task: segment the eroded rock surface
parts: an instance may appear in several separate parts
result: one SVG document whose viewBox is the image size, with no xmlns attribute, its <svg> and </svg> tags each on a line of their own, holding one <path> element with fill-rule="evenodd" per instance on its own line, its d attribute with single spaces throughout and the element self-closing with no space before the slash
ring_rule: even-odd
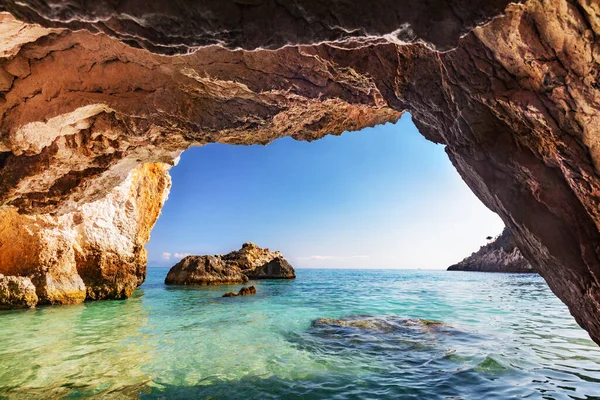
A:
<svg viewBox="0 0 600 400">
<path fill-rule="evenodd" d="M 194 255 L 187 256 L 171 268 L 165 280 L 165 284 L 178 285 L 211 285 L 244 283 L 251 279 L 295 279 L 295 270 L 283 257 L 280 252 L 261 248 L 253 243 L 248 242 L 243 244 L 241 249 L 222 255 L 204 255 L 200 256 Z"/>
<path fill-rule="evenodd" d="M 235 284 L 244 283 L 249 280 L 238 267 L 228 264 L 219 256 L 203 255 L 205 256 L 196 256 L 192 255 L 185 257 L 170 269 L 165 279 L 165 284 L 170 285 L 196 285 L 203 286 L 208 285 Z"/>
<path fill-rule="evenodd" d="M 25 277 L 5 276 L 0 273 L 0 309 L 29 308 L 33 307 L 37 304 L 38 300 L 36 293 L 36 289 L 29 278 Z"/>
<path fill-rule="evenodd" d="M 338 41 L 353 37 L 358 41 L 374 37 L 385 37 L 389 40 L 400 42 L 423 40 L 441 49 L 448 49 L 455 45 L 459 37 L 474 27 L 500 14 L 509 2 L 508 0 L 456 0 L 451 2 L 440 0 L 380 0 L 376 6 L 367 2 L 323 2 L 311 0 L 279 0 L 201 1 L 189 0 L 140 2 L 133 0 L 110 1 L 106 0 L 78 0 L 74 1 L 48 0 L 4 0 L 0 5 L 0 10 L 6 10 L 24 20 L 41 24 L 48 27 L 65 27 L 106 33 L 136 47 L 143 47 L 158 53 L 186 53 L 206 45 L 220 45 L 232 48 L 277 48 L 287 45 Z"/>
<path fill-rule="evenodd" d="M 478 251 L 467 257 L 460 262 L 449 267 L 448 271 L 465 271 L 488 272 L 511 273 L 535 273 L 536 271 L 528 261 L 524 258 L 516 244 L 512 234 L 509 230 L 505 228 L 502 233 L 494 240 L 486 245 L 482 246 Z"/>
<path fill-rule="evenodd" d="M 82 205 L 77 211 L 60 215 L 42 214 L 19 214 L 14 207 L 0 208 L 0 273 L 30 280 L 33 284 L 40 304 L 76 304 L 85 300 L 122 299 L 129 297 L 145 278 L 147 254 L 144 248 L 170 188 L 169 164 L 142 164 L 131 172 L 123 182 L 102 199 Z"/>
<path fill-rule="evenodd" d="M 209 2 L 193 7 L 187 2 L 101 2 L 5 1 L 1 6 L 25 22 L 7 13 L 0 14 L 0 207 L 25 218 L 62 218 L 110 195 L 139 163 L 171 162 L 186 147 L 215 142 L 237 144 L 265 143 L 286 135 L 306 141 L 395 120 L 408 110 L 425 138 L 446 145 L 446 152 L 467 184 L 489 208 L 498 213 L 512 232 L 520 250 L 567 305 L 579 324 L 600 344 L 600 182 L 598 178 L 600 102 L 600 6 L 591 0 L 530 0 L 519 5 L 502 2 L 397 2 L 374 8 L 369 4 L 349 3 L 244 1 L 231 3 Z M 111 275 L 121 268 L 131 277 L 140 272 L 134 257 L 120 265 L 120 253 L 108 253 Z M 101 293 L 124 293 L 128 291 L 101 289 Z M 127 228 L 113 225 L 111 235 Z M 91 275 L 79 273 L 85 284 Z M 503 10 L 505 14 L 483 24 Z"/>
<path fill-rule="evenodd" d="M 250 279 L 295 279 L 295 273 L 294 269 L 279 251 L 271 251 L 267 248 L 264 249 L 251 242 L 243 243 L 241 250 L 233 251 L 223 256 L 223 260 L 229 264 L 238 268 Z"/>
</svg>

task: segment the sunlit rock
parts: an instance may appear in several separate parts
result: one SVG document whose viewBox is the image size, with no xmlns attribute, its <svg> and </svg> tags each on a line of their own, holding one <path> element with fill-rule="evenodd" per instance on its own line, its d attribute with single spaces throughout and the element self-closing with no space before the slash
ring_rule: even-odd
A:
<svg viewBox="0 0 600 400">
<path fill-rule="evenodd" d="M 191 255 L 185 257 L 170 269 L 165 279 L 165 284 L 170 285 L 195 285 L 200 286 L 226 284 L 235 284 L 244 283 L 249 280 L 238 267 L 228 264 L 219 256 L 209 256 L 211 255 L 197 256 Z"/>
<path fill-rule="evenodd" d="M 143 164 L 130 173 L 125 180 L 102 199 L 82 205 L 77 211 L 60 215 L 44 214 L 33 215 L 19 214 L 15 208 L 9 207 L 0 209 L 0 273 L 31 278 L 41 304 L 72 304 L 82 302 L 86 299 L 125 298 L 131 295 L 134 289 L 142 283 L 145 277 L 146 259 L 145 245 L 170 188 L 169 164 Z"/>
<path fill-rule="evenodd" d="M 0 274 L 0 309 L 5 309 L 28 308 L 33 307 L 37 304 L 38 300 L 36 293 L 36 289 L 29 278 L 25 277 L 7 276 Z"/>
<path fill-rule="evenodd" d="M 271 251 L 267 248 L 264 249 L 251 242 L 243 243 L 241 250 L 234 251 L 222 256 L 223 260 L 229 264 L 238 267 L 249 279 L 295 279 L 295 272 L 293 268 L 282 255 L 279 251 Z"/>
<path fill-rule="evenodd" d="M 509 230 L 505 228 L 501 235 L 486 245 L 482 246 L 478 251 L 467 257 L 460 262 L 449 267 L 448 271 L 466 271 L 489 272 L 518 273 L 535 273 L 535 270 L 528 261 L 524 258 L 516 244 L 512 234 Z"/>
<path fill-rule="evenodd" d="M 194 255 L 187 256 L 171 268 L 165 280 L 165 284 L 176 285 L 211 285 L 244 283 L 251 279 L 295 279 L 295 270 L 283 257 L 280 252 L 261 248 L 253 243 L 248 242 L 243 244 L 241 249 L 224 255 L 204 255 L 200 256 Z"/>
</svg>

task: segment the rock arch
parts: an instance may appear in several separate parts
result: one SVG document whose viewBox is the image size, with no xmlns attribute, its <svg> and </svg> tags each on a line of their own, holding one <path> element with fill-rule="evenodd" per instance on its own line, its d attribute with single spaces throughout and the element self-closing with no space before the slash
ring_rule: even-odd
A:
<svg viewBox="0 0 600 400">
<path fill-rule="evenodd" d="M 41 301 L 52 303 L 127 297 L 144 277 L 145 255 L 143 248 L 169 189 L 168 167 L 186 147 L 214 142 L 241 144 L 264 143 L 286 135 L 305 141 L 396 120 L 408 110 L 424 137 L 445 145 L 449 157 L 467 184 L 489 208 L 498 213 L 513 232 L 520 248 L 595 341 L 600 344 L 600 303 L 599 116 L 600 5 L 594 0 L 530 0 L 519 5 L 501 1 L 441 2 L 437 0 L 389 2 L 374 10 L 358 3 L 335 3 L 325 10 L 321 2 L 278 2 L 267 0 L 206 2 L 194 9 L 193 2 L 150 2 L 142 8 L 134 1 L 111 2 L 3 1 L 0 26 L 0 275 L 31 275 Z"/>
</svg>

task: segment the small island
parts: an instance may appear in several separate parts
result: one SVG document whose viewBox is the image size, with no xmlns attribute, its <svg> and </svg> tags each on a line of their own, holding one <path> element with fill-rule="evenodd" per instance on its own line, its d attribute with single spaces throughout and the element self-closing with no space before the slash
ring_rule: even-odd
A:
<svg viewBox="0 0 600 400">
<path fill-rule="evenodd" d="M 170 285 L 199 285 L 197 286 L 228 284 L 244 284 L 250 279 L 295 279 L 295 270 L 279 251 L 271 251 L 267 248 L 261 248 L 252 242 L 248 242 L 243 244 L 241 249 L 222 255 L 191 255 L 184 258 L 170 269 L 165 280 L 165 284 Z"/>
<path fill-rule="evenodd" d="M 449 267 L 447 271 L 465 271 L 488 272 L 513 273 L 535 273 L 537 272 L 533 267 L 523 256 L 516 244 L 511 231 L 506 227 L 500 236 L 486 245 L 482 246 L 479 250 L 460 262 Z"/>
</svg>

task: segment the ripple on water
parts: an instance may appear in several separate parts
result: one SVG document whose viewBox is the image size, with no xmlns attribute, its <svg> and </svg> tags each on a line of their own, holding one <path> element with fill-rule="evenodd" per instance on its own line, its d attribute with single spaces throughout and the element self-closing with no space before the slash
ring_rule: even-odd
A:
<svg viewBox="0 0 600 400">
<path fill-rule="evenodd" d="M 33 310 L 0 313 L 0 399 L 99 398 L 187 399 L 192 398 L 239 399 L 257 398 L 264 399 L 492 399 L 595 399 L 600 395 L 600 350 L 575 323 L 565 307 L 552 295 L 541 278 L 535 276 L 409 271 L 299 271 L 296 281 L 254 281 L 258 294 L 247 299 L 221 299 L 222 293 L 239 290 L 239 285 L 196 288 L 166 288 L 162 283 L 167 269 L 149 269 L 147 282 L 127 301 L 88 303 L 71 307 L 46 307 Z"/>
</svg>

